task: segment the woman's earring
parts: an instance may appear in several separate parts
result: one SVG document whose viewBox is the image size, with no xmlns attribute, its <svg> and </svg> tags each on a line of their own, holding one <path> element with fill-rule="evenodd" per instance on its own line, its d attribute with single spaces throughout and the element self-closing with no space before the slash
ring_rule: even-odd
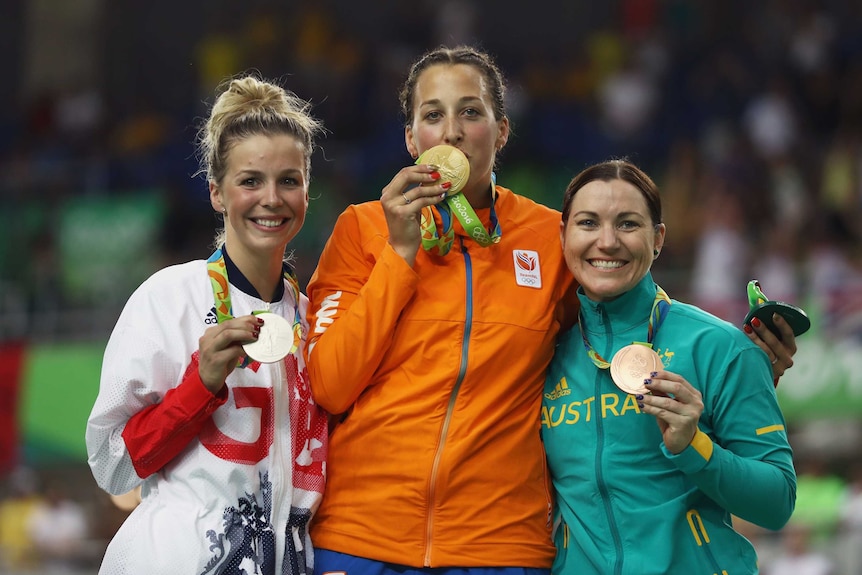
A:
<svg viewBox="0 0 862 575">
<path fill-rule="evenodd" d="M 654 249 L 653 255 L 654 253 L 654 258 L 658 256 L 660 252 L 659 251 L 658 249 Z"/>
</svg>

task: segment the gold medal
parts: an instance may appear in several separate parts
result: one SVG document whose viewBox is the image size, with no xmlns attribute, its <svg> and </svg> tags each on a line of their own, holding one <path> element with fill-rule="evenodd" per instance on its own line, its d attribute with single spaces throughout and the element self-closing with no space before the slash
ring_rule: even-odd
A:
<svg viewBox="0 0 862 575">
<path fill-rule="evenodd" d="M 466 184 L 470 174 L 469 162 L 465 155 L 458 149 L 452 146 L 443 144 L 435 146 L 427 150 L 418 158 L 417 163 L 431 164 L 437 167 L 442 178 L 437 183 L 450 182 L 451 186 L 447 191 L 447 195 L 453 195 L 461 191 Z"/>
<path fill-rule="evenodd" d="M 644 385 L 644 380 L 650 378 L 650 374 L 663 368 L 661 358 L 652 348 L 641 344 L 631 344 L 619 350 L 612 359 L 610 367 L 611 377 L 619 389 L 630 394 L 648 394 L 649 390 Z"/>
<path fill-rule="evenodd" d="M 265 312 L 256 315 L 264 321 L 258 339 L 243 345 L 243 349 L 251 359 L 264 363 L 273 363 L 281 360 L 289 354 L 294 342 L 294 335 L 292 326 L 285 318 L 273 313 Z"/>
</svg>

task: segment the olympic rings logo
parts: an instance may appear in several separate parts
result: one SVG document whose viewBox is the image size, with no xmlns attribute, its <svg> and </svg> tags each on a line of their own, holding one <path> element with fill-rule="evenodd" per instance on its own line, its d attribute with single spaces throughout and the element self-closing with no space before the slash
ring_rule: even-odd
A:
<svg viewBox="0 0 862 575">
<path fill-rule="evenodd" d="M 472 230 L 472 235 L 473 239 L 480 242 L 486 243 L 490 242 L 488 235 L 484 229 L 478 227 Z"/>
</svg>

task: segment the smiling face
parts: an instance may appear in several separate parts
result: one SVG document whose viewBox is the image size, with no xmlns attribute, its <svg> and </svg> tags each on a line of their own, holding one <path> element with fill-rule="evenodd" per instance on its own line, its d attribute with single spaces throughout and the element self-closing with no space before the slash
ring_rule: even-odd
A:
<svg viewBox="0 0 862 575">
<path fill-rule="evenodd" d="M 665 224 L 654 224 L 644 194 L 632 184 L 619 178 L 608 181 L 596 180 L 590 181 L 577 190 L 572 197 L 566 220 L 561 223 L 561 239 L 566 263 L 588 297 L 594 301 L 609 301 L 632 289 L 648 272 L 655 257 L 654 250 L 661 250 L 665 235 Z"/>
<path fill-rule="evenodd" d="M 213 208 L 224 213 L 226 245 L 229 254 L 235 262 L 282 260 L 287 243 L 295 237 L 303 225 L 308 205 L 308 183 L 306 175 L 306 159 L 303 147 L 295 137 L 286 134 L 266 135 L 257 134 L 238 141 L 229 151 L 224 176 L 219 183 L 210 182 L 210 195 Z"/>
<path fill-rule="evenodd" d="M 463 191 L 472 204 L 474 195 L 484 195 L 489 184 L 497 150 L 505 145 L 509 132 L 508 119 L 504 117 L 499 121 L 495 118 L 493 101 L 486 79 L 477 67 L 466 64 L 436 64 L 425 69 L 418 78 L 413 99 L 413 122 L 405 128 L 405 139 L 408 151 L 415 157 L 431 147 L 441 144 L 447 144 L 457 147 L 467 156 L 470 166 L 470 177 Z"/>
</svg>

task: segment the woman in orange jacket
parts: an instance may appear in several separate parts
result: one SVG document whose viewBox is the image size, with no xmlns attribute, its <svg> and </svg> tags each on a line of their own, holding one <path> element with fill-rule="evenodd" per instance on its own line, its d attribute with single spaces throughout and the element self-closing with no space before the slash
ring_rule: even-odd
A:
<svg viewBox="0 0 862 575">
<path fill-rule="evenodd" d="M 511 128 L 504 107 L 504 86 L 500 71 L 488 55 L 469 47 L 440 48 L 422 55 L 411 68 L 400 95 L 407 150 L 416 162 L 399 170 L 376 201 L 350 206 L 341 214 L 308 287 L 310 333 L 307 360 L 314 399 L 336 416 L 330 438 L 327 489 L 311 530 L 316 556 L 315 573 L 403 573 L 426 568 L 462 568 L 476 574 L 547 573 L 556 552 L 551 538 L 553 502 L 540 434 L 541 391 L 558 332 L 578 310 L 572 298 L 574 281 L 563 260 L 559 232 L 560 213 L 497 184 L 493 170 L 497 154 L 507 143 Z M 783 359 L 777 367 L 782 372 L 796 348 L 792 333 L 781 342 L 761 327 L 760 336 Z"/>
</svg>

